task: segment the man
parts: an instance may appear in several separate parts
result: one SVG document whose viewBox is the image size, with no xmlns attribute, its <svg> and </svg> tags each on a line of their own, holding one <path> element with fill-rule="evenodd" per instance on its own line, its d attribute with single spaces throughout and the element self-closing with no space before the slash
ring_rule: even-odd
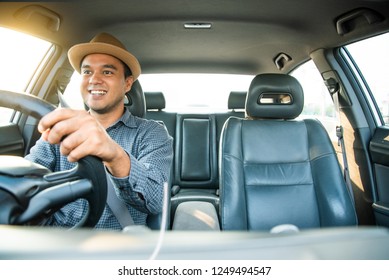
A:
<svg viewBox="0 0 389 280">
<path fill-rule="evenodd" d="M 112 182 L 118 198 L 124 202 L 135 224 L 145 224 L 147 215 L 160 213 L 162 209 L 163 191 L 163 183 L 168 181 L 173 154 L 172 139 L 165 128 L 156 122 L 133 116 L 124 106 L 124 97 L 140 74 L 141 70 L 138 60 L 126 50 L 122 43 L 110 34 L 104 33 L 98 35 L 88 43 L 75 45 L 68 52 L 69 61 L 74 69 L 82 75 L 80 89 L 84 102 L 90 111 L 75 110 L 67 108 L 58 109 L 44 116 L 38 124 L 38 130 L 43 134 L 26 158 L 47 167 L 53 171 L 66 170 L 72 168 L 79 159 L 89 155 L 94 155 L 101 159 Z M 86 202 L 80 199 L 65 206 L 47 219 L 44 224 L 69 227 L 74 226 L 85 214 L 88 206 Z M 122 227 L 107 204 L 103 213 L 95 228 L 121 229 Z"/>
</svg>

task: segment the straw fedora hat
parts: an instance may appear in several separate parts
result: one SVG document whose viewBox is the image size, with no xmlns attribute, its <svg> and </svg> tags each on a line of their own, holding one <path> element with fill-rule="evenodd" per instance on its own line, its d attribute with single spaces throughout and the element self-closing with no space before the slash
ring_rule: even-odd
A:
<svg viewBox="0 0 389 280">
<path fill-rule="evenodd" d="M 69 49 L 68 54 L 69 60 L 73 68 L 80 74 L 81 63 L 85 56 L 95 53 L 106 54 L 113 56 L 119 59 L 129 67 L 132 73 L 134 81 L 138 78 L 141 72 L 141 68 L 139 63 L 135 56 L 131 54 L 119 40 L 113 36 L 107 33 L 101 33 L 97 35 L 88 43 L 77 44 Z"/>
</svg>

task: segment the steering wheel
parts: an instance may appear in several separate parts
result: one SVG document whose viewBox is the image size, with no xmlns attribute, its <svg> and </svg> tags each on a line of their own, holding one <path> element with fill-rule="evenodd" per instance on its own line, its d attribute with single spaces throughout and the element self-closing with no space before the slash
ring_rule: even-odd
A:
<svg viewBox="0 0 389 280">
<path fill-rule="evenodd" d="M 87 156 L 79 160 L 74 168 L 66 171 L 54 172 L 38 164 L 30 162 L 22 157 L 10 156 L 0 156 L 0 224 L 10 224 L 21 225 L 29 223 L 44 215 L 50 214 L 67 204 L 80 198 L 86 199 L 89 206 L 86 215 L 73 227 L 94 227 L 100 218 L 106 204 L 107 192 L 107 185 L 105 169 L 100 159 L 93 156 Z M 11 108 L 39 119 L 57 107 L 32 95 L 8 91 L 0 90 L 0 107 Z"/>
</svg>

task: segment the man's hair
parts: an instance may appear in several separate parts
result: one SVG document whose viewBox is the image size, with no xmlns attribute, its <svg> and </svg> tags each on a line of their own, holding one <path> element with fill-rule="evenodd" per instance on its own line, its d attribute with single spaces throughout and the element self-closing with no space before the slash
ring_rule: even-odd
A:
<svg viewBox="0 0 389 280">
<path fill-rule="evenodd" d="M 123 65 L 124 69 L 124 76 L 126 80 L 129 76 L 132 76 L 132 72 L 130 68 L 122 61 L 120 60 Z"/>
</svg>

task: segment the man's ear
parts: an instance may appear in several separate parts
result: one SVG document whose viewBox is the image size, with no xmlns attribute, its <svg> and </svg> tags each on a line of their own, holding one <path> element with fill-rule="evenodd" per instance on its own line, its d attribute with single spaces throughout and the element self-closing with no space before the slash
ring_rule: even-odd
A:
<svg viewBox="0 0 389 280">
<path fill-rule="evenodd" d="M 125 81 L 125 93 L 129 92 L 131 88 L 134 81 L 133 76 L 128 76 Z"/>
</svg>

